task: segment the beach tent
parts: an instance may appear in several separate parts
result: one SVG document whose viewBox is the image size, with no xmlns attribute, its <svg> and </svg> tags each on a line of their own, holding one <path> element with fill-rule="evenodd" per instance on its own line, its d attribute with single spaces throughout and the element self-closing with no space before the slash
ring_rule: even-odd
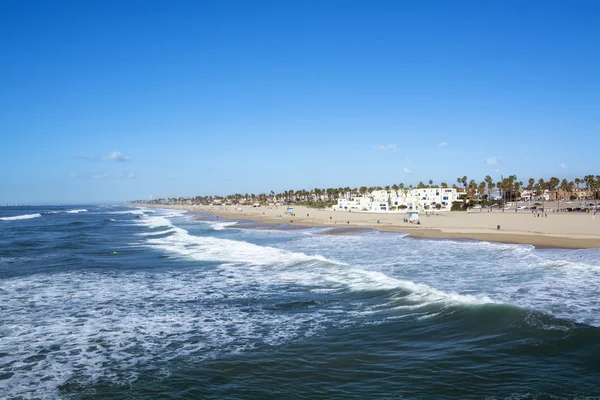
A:
<svg viewBox="0 0 600 400">
<path fill-rule="evenodd" d="M 293 207 L 288 207 L 286 213 L 287 214 L 293 214 Z"/>
<path fill-rule="evenodd" d="M 410 222 L 417 223 L 419 220 L 419 212 L 417 211 L 408 211 L 408 219 Z"/>
</svg>

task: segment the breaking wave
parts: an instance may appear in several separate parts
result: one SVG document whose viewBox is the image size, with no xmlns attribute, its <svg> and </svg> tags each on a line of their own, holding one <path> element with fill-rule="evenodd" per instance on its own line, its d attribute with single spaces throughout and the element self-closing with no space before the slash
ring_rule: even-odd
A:
<svg viewBox="0 0 600 400">
<path fill-rule="evenodd" d="M 1 217 L 0 220 L 5 221 L 21 220 L 30 219 L 41 217 L 41 215 L 40 213 L 37 213 L 33 214 L 27 214 L 15 216 L 7 217 Z"/>
</svg>

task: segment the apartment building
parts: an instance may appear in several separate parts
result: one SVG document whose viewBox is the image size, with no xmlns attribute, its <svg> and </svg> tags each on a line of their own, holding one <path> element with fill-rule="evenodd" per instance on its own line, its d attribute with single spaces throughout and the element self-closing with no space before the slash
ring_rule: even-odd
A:
<svg viewBox="0 0 600 400">
<path fill-rule="evenodd" d="M 376 190 L 364 196 L 352 196 L 348 198 L 339 198 L 336 205 L 332 207 L 335 210 L 345 211 L 374 212 L 405 211 L 407 210 L 418 211 L 436 210 L 443 211 L 450 211 L 452 202 L 458 200 L 458 193 L 456 189 L 452 188 L 423 188 L 417 189 L 396 191 Z"/>
</svg>

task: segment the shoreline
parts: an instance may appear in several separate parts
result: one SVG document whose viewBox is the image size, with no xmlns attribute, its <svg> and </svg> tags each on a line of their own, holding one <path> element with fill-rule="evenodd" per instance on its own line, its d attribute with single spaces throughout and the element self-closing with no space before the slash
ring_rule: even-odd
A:
<svg viewBox="0 0 600 400">
<path fill-rule="evenodd" d="M 169 205 L 131 203 L 133 207 L 176 209 L 202 213 L 232 220 L 246 220 L 264 224 L 278 225 L 283 224 L 296 227 L 363 228 L 375 229 L 384 232 L 405 233 L 415 239 L 439 239 L 483 241 L 510 244 L 530 245 L 539 248 L 582 249 L 600 248 L 600 219 L 596 221 L 591 215 L 583 213 L 567 213 L 553 214 L 545 218 L 537 218 L 529 213 L 477 213 L 449 212 L 421 216 L 421 226 L 403 222 L 407 214 L 397 213 L 354 213 L 314 209 L 302 206 L 294 206 L 295 215 L 285 215 L 286 206 L 276 207 L 245 207 L 241 210 L 237 210 L 233 207 Z M 500 230 L 496 229 L 498 225 L 502 226 Z"/>
</svg>

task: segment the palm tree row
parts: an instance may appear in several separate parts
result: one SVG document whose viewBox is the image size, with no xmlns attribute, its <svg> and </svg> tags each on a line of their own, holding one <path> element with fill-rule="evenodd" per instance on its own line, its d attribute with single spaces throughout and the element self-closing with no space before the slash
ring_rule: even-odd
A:
<svg viewBox="0 0 600 400">
<path fill-rule="evenodd" d="M 600 175 L 590 175 L 570 181 L 553 177 L 546 180 L 542 178 L 537 179 L 529 178 L 526 184 L 519 180 L 516 175 L 505 176 L 496 182 L 488 175 L 479 183 L 473 179 L 469 180 L 467 176 L 459 177 L 451 187 L 457 189 L 466 201 L 489 201 L 492 197 L 492 192 L 496 192 L 502 202 L 513 201 L 520 198 L 526 189 L 529 199 L 555 200 L 600 199 Z M 224 196 L 199 196 L 187 198 L 161 198 L 153 200 L 139 200 L 135 202 L 162 204 L 166 203 L 175 204 L 211 204 L 215 202 L 234 204 L 263 203 L 285 203 L 312 202 L 331 203 L 341 197 L 364 196 L 376 190 L 392 191 L 399 193 L 414 189 L 441 187 L 448 188 L 448 184 L 443 181 L 436 185 L 430 179 L 427 184 L 420 182 L 415 186 L 401 183 L 383 187 L 377 186 L 352 188 L 348 187 L 287 190 L 276 194 L 272 189 L 269 193 L 247 193 L 243 194 L 237 193 Z"/>
</svg>

